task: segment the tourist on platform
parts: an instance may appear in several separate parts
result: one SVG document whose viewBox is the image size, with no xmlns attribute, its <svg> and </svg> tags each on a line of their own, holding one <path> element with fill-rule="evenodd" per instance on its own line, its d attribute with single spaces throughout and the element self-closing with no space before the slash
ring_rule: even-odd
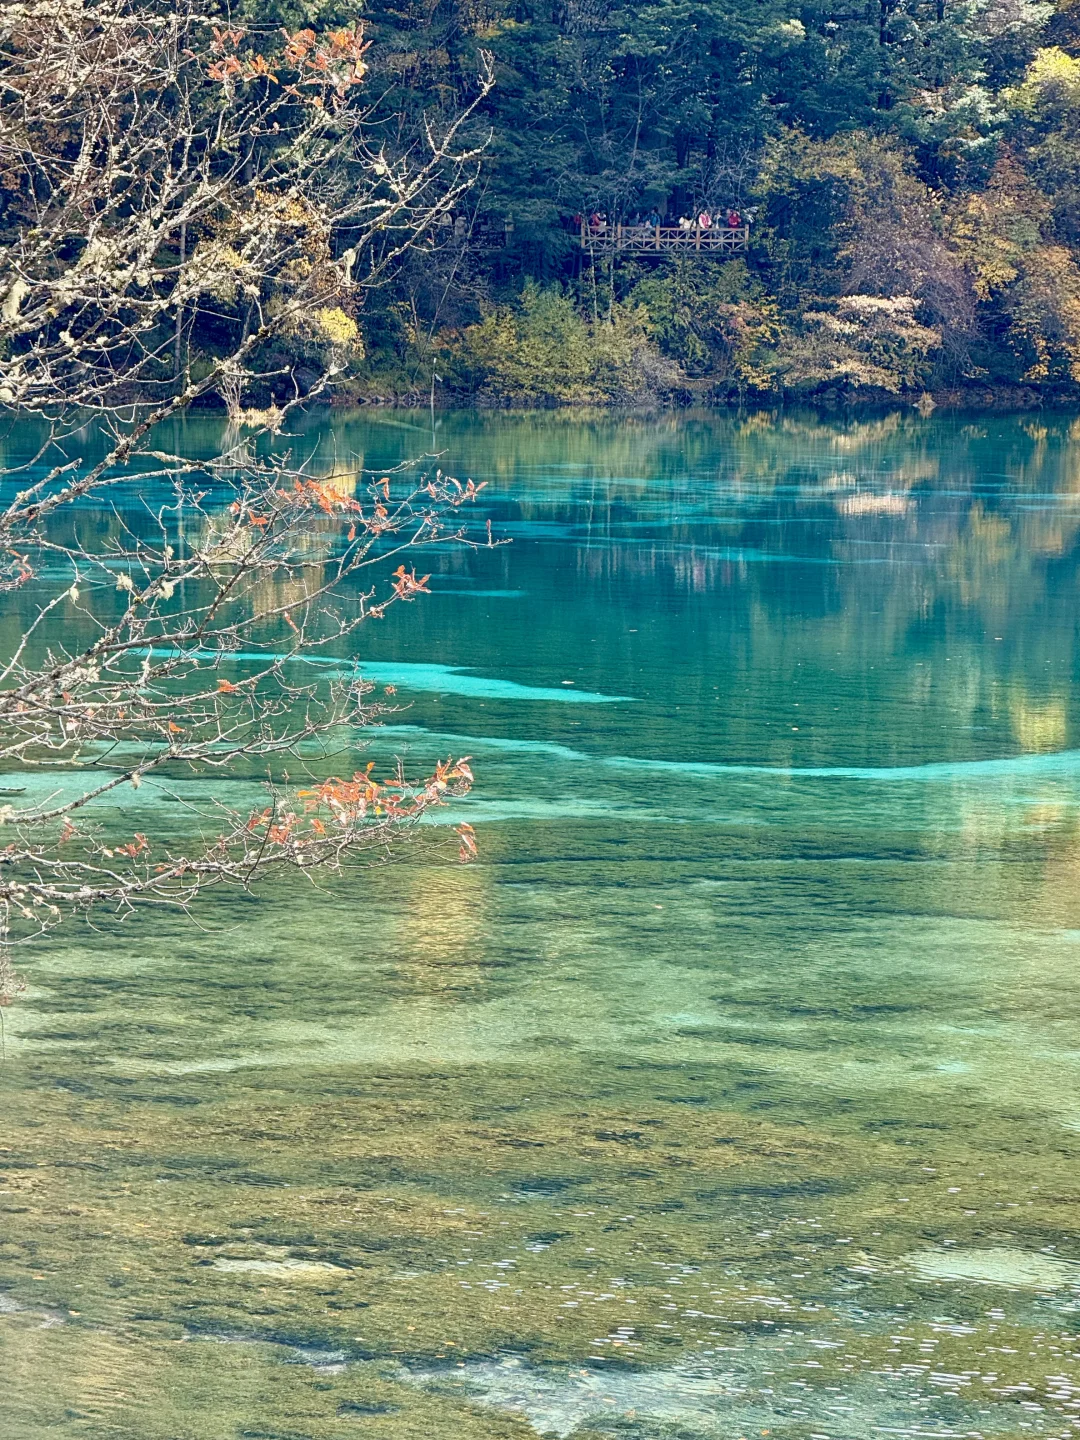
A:
<svg viewBox="0 0 1080 1440">
<path fill-rule="evenodd" d="M 692 219 L 684 215 L 679 218 L 678 223 L 679 229 L 683 232 L 689 232 L 693 227 L 693 223 Z"/>
<path fill-rule="evenodd" d="M 738 209 L 732 208 L 727 215 L 727 228 L 732 229 L 737 229 L 741 227 L 743 222 Z"/>
<path fill-rule="evenodd" d="M 655 229 L 662 224 L 661 217 L 655 207 L 646 215 L 645 223 L 647 227 Z"/>
<path fill-rule="evenodd" d="M 707 208 L 703 208 L 699 214 L 697 223 L 700 230 L 705 231 L 710 229 L 712 225 L 712 217 L 710 212 Z"/>
</svg>

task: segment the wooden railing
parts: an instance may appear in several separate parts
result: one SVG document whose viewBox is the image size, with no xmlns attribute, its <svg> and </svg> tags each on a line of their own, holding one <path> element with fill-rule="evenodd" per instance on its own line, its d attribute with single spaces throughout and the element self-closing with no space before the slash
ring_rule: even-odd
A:
<svg viewBox="0 0 1080 1440">
<path fill-rule="evenodd" d="M 580 230 L 581 249 L 596 253 L 624 253 L 648 255 L 672 252 L 694 252 L 717 255 L 747 250 L 749 240 L 749 225 L 732 228 L 715 225 L 706 229 L 695 225 L 687 229 L 677 226 L 658 225 L 654 226 L 621 224 L 592 226 L 583 221 Z"/>
</svg>

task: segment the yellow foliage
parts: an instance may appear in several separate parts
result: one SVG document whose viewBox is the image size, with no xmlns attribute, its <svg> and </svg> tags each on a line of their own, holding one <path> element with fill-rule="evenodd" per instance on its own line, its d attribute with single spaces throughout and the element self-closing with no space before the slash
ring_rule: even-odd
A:
<svg viewBox="0 0 1080 1440">
<path fill-rule="evenodd" d="M 1016 112 L 1027 113 L 1049 109 L 1080 108 L 1080 61 L 1058 47 L 1037 50 L 1021 84 L 1005 92 L 1004 99 Z"/>
<path fill-rule="evenodd" d="M 931 354 L 941 345 L 941 331 L 919 323 L 915 316 L 921 302 L 910 296 L 851 295 L 832 301 L 832 309 L 805 312 L 803 332 L 786 338 L 780 350 L 780 370 L 788 387 L 811 389 L 829 384 L 898 393 L 924 382 Z"/>
<path fill-rule="evenodd" d="M 996 163 L 986 190 L 970 196 L 952 224 L 951 238 L 972 276 L 973 285 L 978 298 L 984 301 L 1013 283 L 1021 272 L 1024 255 L 1039 246 L 1041 226 L 1049 214 L 1048 202 L 1033 185 L 1013 155 L 1006 150 Z"/>
<path fill-rule="evenodd" d="M 317 310 L 314 317 L 317 328 L 335 347 L 354 350 L 359 346 L 360 338 L 359 328 L 355 320 L 338 307 L 327 306 Z"/>
<path fill-rule="evenodd" d="M 467 329 L 458 347 L 458 358 L 482 378 L 490 394 L 519 403 L 601 404 L 616 401 L 635 403 L 678 383 L 682 377 L 678 367 L 660 355 L 647 336 L 644 309 L 614 305 L 608 320 L 590 320 L 578 311 L 571 297 L 552 287 L 544 290 L 531 283 L 527 285 L 517 308 L 502 307 L 486 316 L 482 322 Z"/>
<path fill-rule="evenodd" d="M 1026 259 L 1021 279 L 1014 288 L 1011 307 L 1013 322 L 1013 345 L 1026 342 L 1032 357 L 1024 378 L 1033 381 L 1047 379 L 1057 364 L 1063 365 L 1073 381 L 1080 381 L 1080 271 L 1071 253 L 1064 246 L 1044 245 Z"/>
<path fill-rule="evenodd" d="M 1035 187 L 1013 155 L 1007 151 L 999 158 L 985 192 L 970 196 L 952 225 L 952 238 L 970 273 L 979 300 L 998 302 L 1009 316 L 1008 344 L 1023 365 L 1022 379 L 1038 383 L 1057 376 L 1080 380 L 1080 267 L 1067 247 L 1045 241 L 1042 231 L 1051 214 L 1049 200 Z M 1040 84 L 1051 73 L 1073 77 L 1080 88 L 1080 65 L 1061 52 L 1043 51 L 1041 55 Z"/>
</svg>

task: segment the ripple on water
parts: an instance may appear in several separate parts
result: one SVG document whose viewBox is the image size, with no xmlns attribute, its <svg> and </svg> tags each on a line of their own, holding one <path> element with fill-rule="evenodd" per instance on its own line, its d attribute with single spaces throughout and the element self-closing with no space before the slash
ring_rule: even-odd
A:
<svg viewBox="0 0 1080 1440">
<path fill-rule="evenodd" d="M 566 1439 L 578 1433 L 616 1433 L 640 1440 L 657 1440 L 661 1433 L 685 1440 L 730 1440 L 736 1436 L 770 1433 L 783 1426 L 834 1440 L 869 1440 L 883 1433 L 913 1435 L 961 1435 L 974 1417 L 968 1414 L 958 1430 L 961 1412 L 954 1403 L 951 1421 L 938 1419 L 934 1430 L 924 1428 L 931 1417 L 908 1397 L 885 1391 L 879 1383 L 869 1387 L 866 1377 L 855 1379 L 844 1393 L 835 1387 L 817 1394 L 801 1380 L 786 1383 L 776 1375 L 777 1352 L 768 1348 L 756 1354 L 747 1349 L 711 1363 L 707 1358 L 670 1367 L 634 1370 L 553 1367 L 543 1369 L 515 1356 L 460 1364 L 453 1368 L 403 1368 L 399 1377 L 407 1383 L 524 1417 L 538 1434 Z"/>
<path fill-rule="evenodd" d="M 1080 1263 L 1042 1253 L 1007 1247 L 992 1247 L 983 1249 L 959 1250 L 930 1249 L 913 1253 L 905 1259 L 919 1274 L 927 1278 L 962 1281 L 1022 1289 L 1058 1289 L 1068 1287 L 1080 1287 Z"/>
<path fill-rule="evenodd" d="M 473 1362 L 449 1371 L 444 1369 L 406 1370 L 402 1378 L 425 1387 L 461 1389 L 481 1404 L 523 1415 L 538 1433 L 568 1437 L 589 1421 L 642 1418 L 678 1424 L 693 1434 L 714 1434 L 722 1416 L 731 1420 L 731 1404 L 745 1394 L 745 1386 L 735 1375 L 688 1367 L 604 1373 L 583 1369 L 541 1371 L 514 1356 L 497 1360 Z"/>
</svg>

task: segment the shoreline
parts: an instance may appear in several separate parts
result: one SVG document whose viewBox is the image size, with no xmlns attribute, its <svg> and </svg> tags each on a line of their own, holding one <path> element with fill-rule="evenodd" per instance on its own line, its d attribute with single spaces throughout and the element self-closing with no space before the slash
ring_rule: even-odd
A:
<svg viewBox="0 0 1080 1440">
<path fill-rule="evenodd" d="M 1080 408 L 1080 394 L 1043 393 L 1030 386 L 973 386 L 921 391 L 856 393 L 816 392 L 808 394 L 788 392 L 724 395 L 700 388 L 636 404 L 606 402 L 599 400 L 557 403 L 540 403 L 511 396 L 497 397 L 481 394 L 438 395 L 434 408 L 438 411 L 529 411 L 541 413 L 618 412 L 749 411 L 809 409 L 833 412 L 893 409 L 913 409 L 927 415 L 938 409 L 948 412 L 975 411 L 1006 413 L 1032 411 L 1063 412 Z M 337 393 L 323 403 L 332 410 L 356 408 L 426 410 L 431 406 L 430 394 L 361 394 Z"/>
</svg>

